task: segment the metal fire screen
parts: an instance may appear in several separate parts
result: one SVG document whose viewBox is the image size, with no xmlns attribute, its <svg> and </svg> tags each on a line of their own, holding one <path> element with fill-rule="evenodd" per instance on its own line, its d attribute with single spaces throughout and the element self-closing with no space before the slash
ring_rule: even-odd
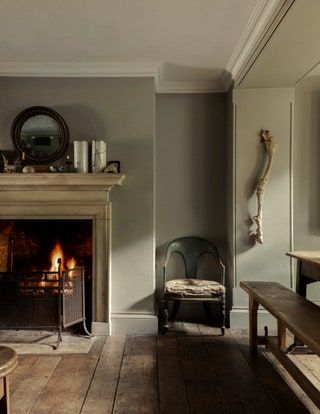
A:
<svg viewBox="0 0 320 414">
<path fill-rule="evenodd" d="M 82 321 L 85 332 L 90 335 L 86 327 L 85 308 L 84 279 L 84 267 L 77 267 L 69 270 L 53 272 L 31 272 L 26 274 L 11 272 L 0 272 L 0 329 L 57 329 L 58 333 L 58 346 L 61 340 L 61 330 Z"/>
</svg>

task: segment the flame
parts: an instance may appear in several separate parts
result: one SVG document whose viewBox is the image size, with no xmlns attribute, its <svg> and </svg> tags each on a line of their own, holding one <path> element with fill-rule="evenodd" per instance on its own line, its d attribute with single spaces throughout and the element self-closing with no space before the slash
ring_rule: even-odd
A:
<svg viewBox="0 0 320 414">
<path fill-rule="evenodd" d="M 69 269 L 73 269 L 76 267 L 77 263 L 75 258 L 71 257 L 70 259 L 66 260 L 65 259 L 61 245 L 57 242 L 56 244 L 51 252 L 50 256 L 51 264 L 50 272 L 57 272 L 59 269 L 58 259 L 61 259 L 61 270 Z"/>
<path fill-rule="evenodd" d="M 66 263 L 67 270 L 68 269 L 73 269 L 75 268 L 77 264 L 76 260 L 72 257 L 73 258 L 68 259 Z"/>
<path fill-rule="evenodd" d="M 59 259 L 61 259 L 61 263 L 63 267 L 63 263 L 64 259 L 62 248 L 60 244 L 58 243 L 57 242 L 55 246 L 53 249 L 50 254 L 51 264 L 50 272 L 54 272 L 59 270 L 58 258 Z"/>
</svg>

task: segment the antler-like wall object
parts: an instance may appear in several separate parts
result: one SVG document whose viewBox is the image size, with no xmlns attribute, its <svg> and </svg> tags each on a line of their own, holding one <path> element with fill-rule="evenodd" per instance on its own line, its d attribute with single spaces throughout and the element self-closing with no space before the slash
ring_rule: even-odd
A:
<svg viewBox="0 0 320 414">
<path fill-rule="evenodd" d="M 277 148 L 277 144 L 275 143 L 273 138 L 268 130 L 261 130 L 261 142 L 265 144 L 265 148 L 267 153 L 267 164 L 264 173 L 258 182 L 256 189 L 257 201 L 258 206 L 257 211 L 257 215 L 253 217 L 257 227 L 255 232 L 251 236 L 255 242 L 263 244 L 263 233 L 262 224 L 263 218 L 262 214 L 263 200 L 265 190 L 265 186 L 269 179 L 271 172 L 274 156 L 275 152 Z"/>
</svg>

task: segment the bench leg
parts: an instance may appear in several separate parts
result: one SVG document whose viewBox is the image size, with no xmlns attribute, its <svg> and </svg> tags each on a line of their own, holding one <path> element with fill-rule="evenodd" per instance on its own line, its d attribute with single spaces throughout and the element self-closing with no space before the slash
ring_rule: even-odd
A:
<svg viewBox="0 0 320 414">
<path fill-rule="evenodd" d="M 284 351 L 286 350 L 286 328 L 285 326 L 282 322 L 278 320 L 277 322 L 278 330 L 278 345 L 281 350 Z"/>
<path fill-rule="evenodd" d="M 250 349 L 251 353 L 256 353 L 257 351 L 258 340 L 257 331 L 257 322 L 258 310 L 259 304 L 253 299 L 252 295 L 249 295 L 249 331 L 250 345 Z"/>
<path fill-rule="evenodd" d="M 0 400 L 0 414 L 10 414 L 10 400 L 9 381 L 9 377 L 5 377 L 1 379 L 0 378 L 1 384 L 2 382 L 1 387 L 3 387 L 3 392 L 4 393 L 0 392 L 0 398 L 2 394 L 2 398 Z"/>
</svg>

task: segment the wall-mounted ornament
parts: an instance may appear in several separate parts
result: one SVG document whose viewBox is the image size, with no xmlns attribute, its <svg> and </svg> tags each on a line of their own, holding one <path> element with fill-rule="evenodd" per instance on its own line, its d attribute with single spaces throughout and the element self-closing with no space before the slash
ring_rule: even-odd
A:
<svg viewBox="0 0 320 414">
<path fill-rule="evenodd" d="M 261 130 L 261 141 L 265 146 L 267 154 L 267 164 L 264 172 L 262 176 L 259 180 L 256 188 L 257 202 L 257 215 L 253 217 L 254 222 L 255 222 L 257 227 L 255 232 L 251 234 L 251 238 L 256 242 L 263 245 L 263 217 L 262 213 L 263 205 L 263 201 L 265 186 L 269 179 L 271 172 L 274 156 L 275 152 L 277 148 L 277 143 L 275 143 L 273 138 L 268 130 Z"/>
<path fill-rule="evenodd" d="M 11 131 L 12 142 L 19 155 L 25 154 L 25 158 L 29 163 L 36 164 L 45 164 L 59 159 L 65 152 L 68 146 L 69 136 L 69 131 L 66 123 L 60 114 L 50 108 L 41 106 L 34 106 L 26 109 L 17 115 L 12 124 Z"/>
</svg>

